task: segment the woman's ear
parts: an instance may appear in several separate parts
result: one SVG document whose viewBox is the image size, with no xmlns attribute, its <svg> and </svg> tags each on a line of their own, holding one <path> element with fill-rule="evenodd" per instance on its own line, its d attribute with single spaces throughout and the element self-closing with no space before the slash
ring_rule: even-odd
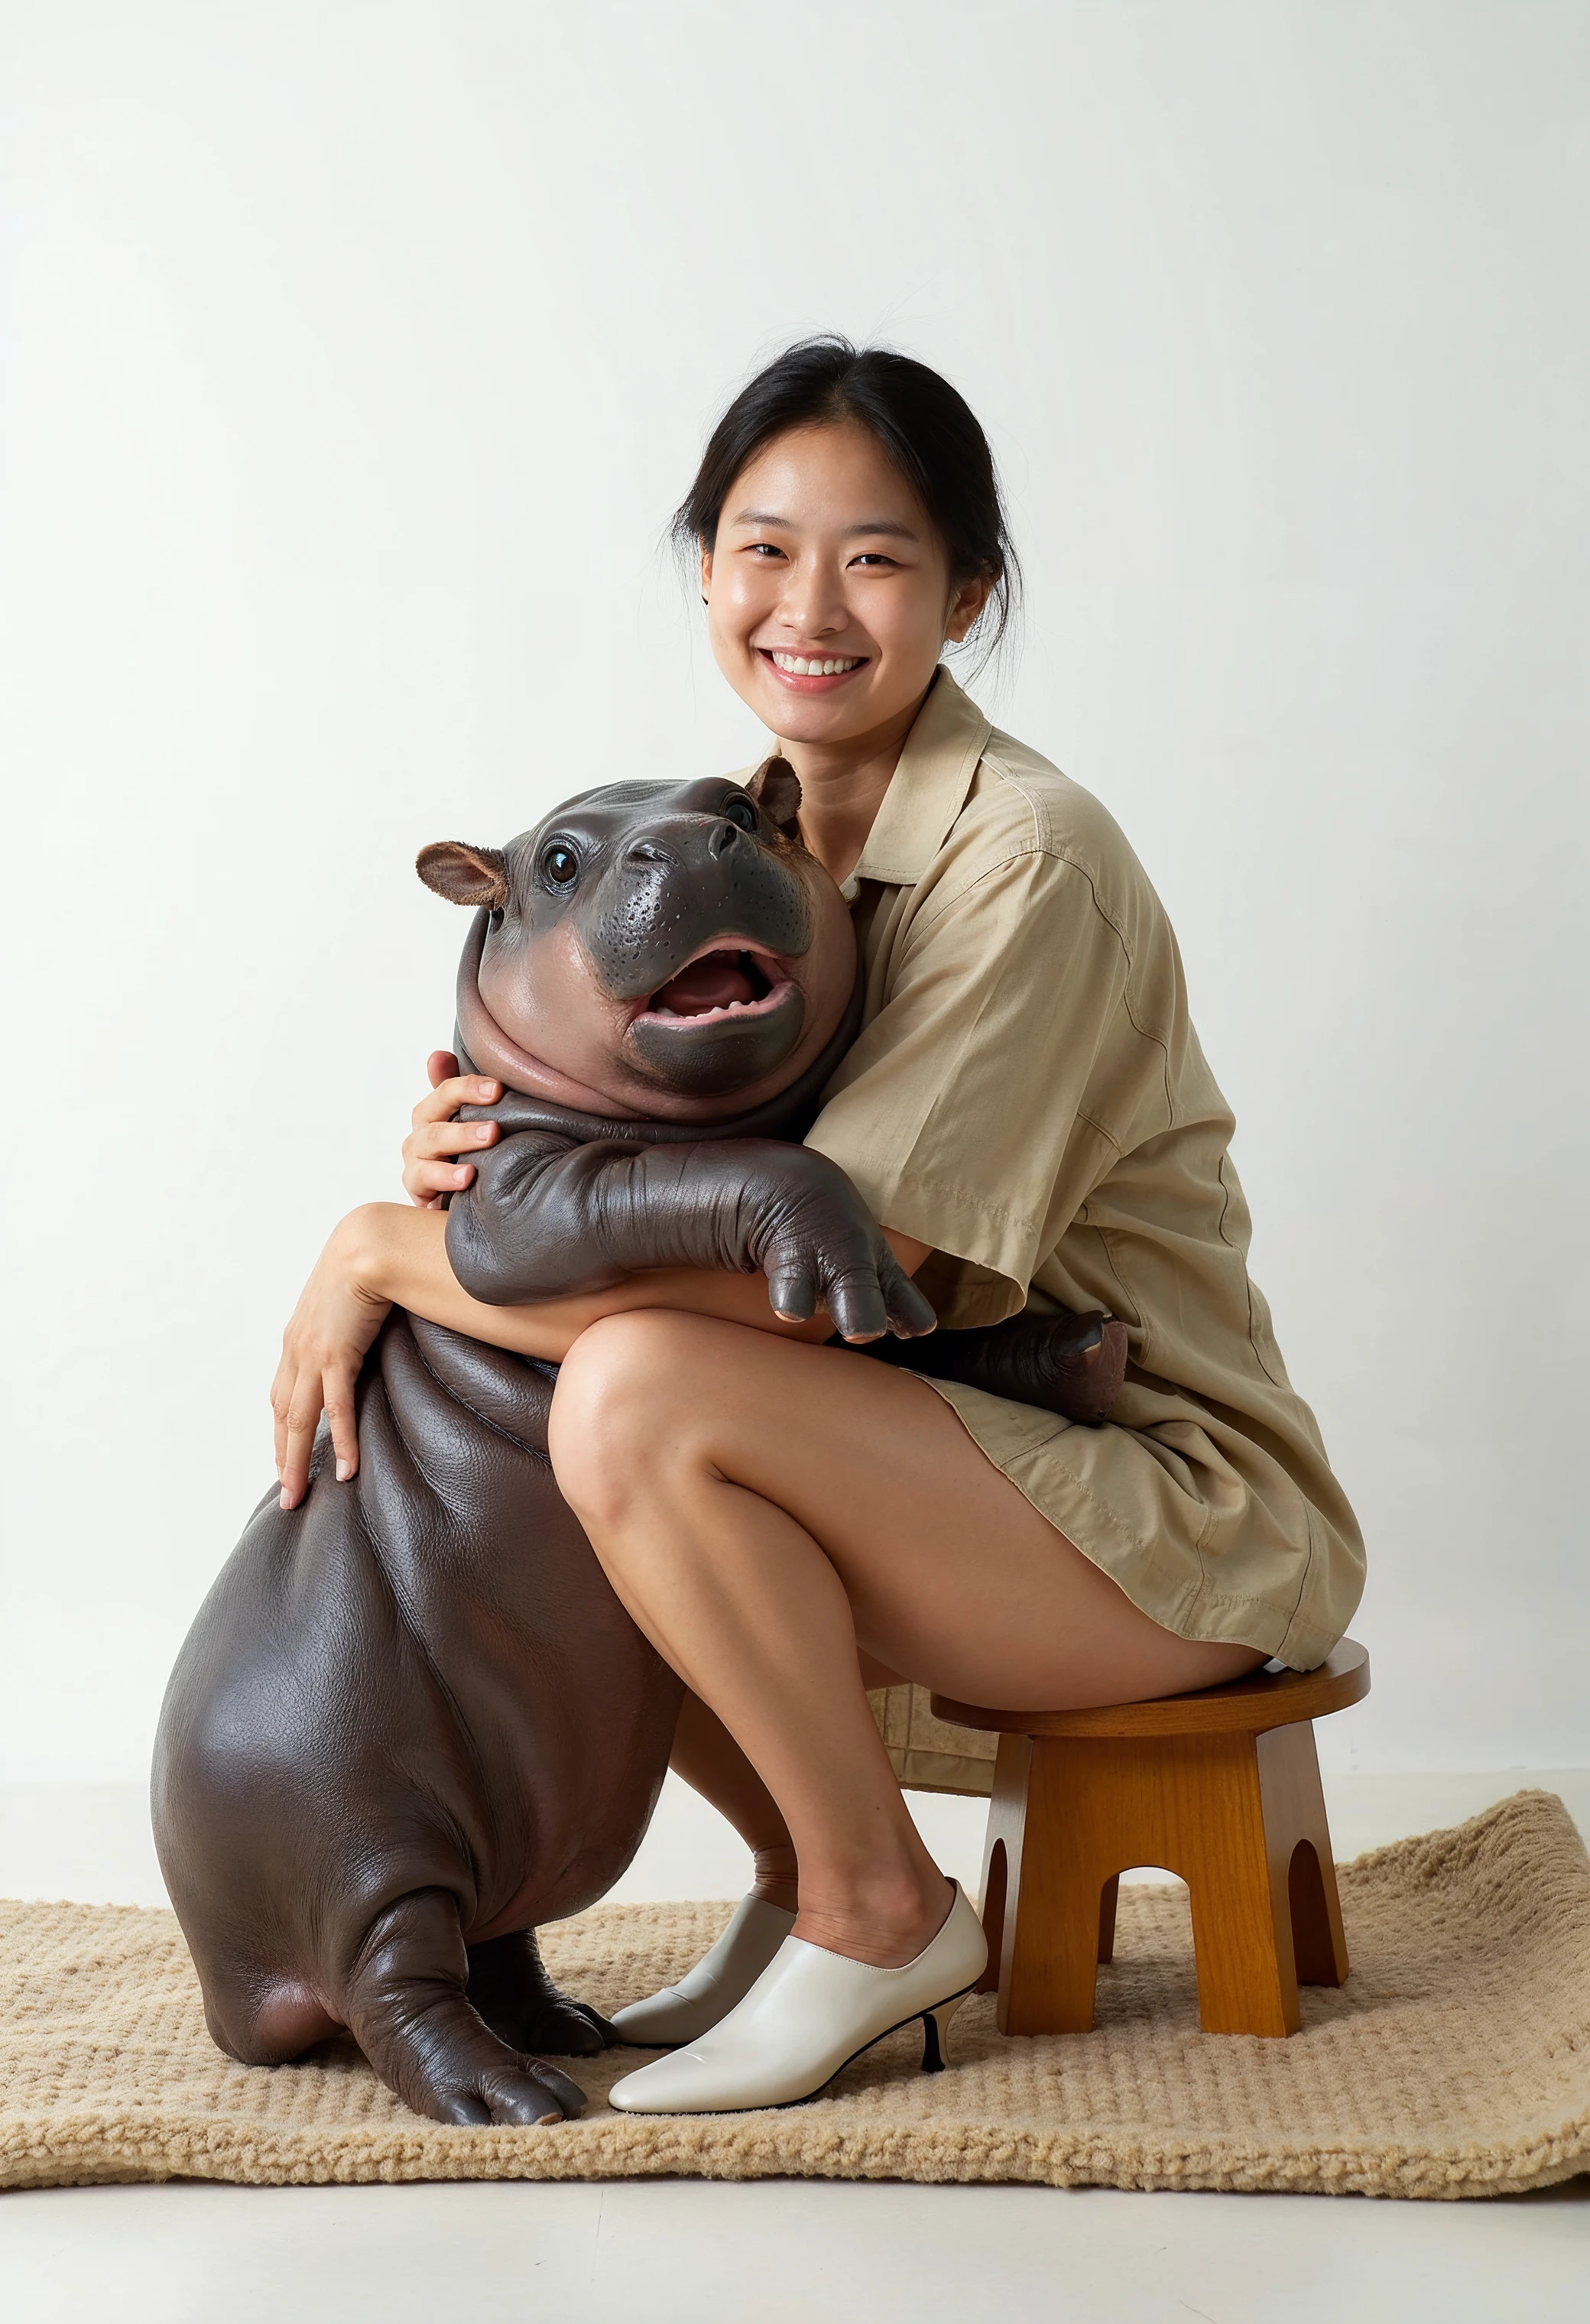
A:
<svg viewBox="0 0 1590 2324">
<path fill-rule="evenodd" d="M 786 838 L 800 842 L 798 814 L 802 798 L 801 783 L 794 769 L 783 756 L 774 753 L 763 763 L 746 787 L 764 815 Z"/>
<path fill-rule="evenodd" d="M 945 633 L 947 642 L 959 644 L 965 639 L 987 604 L 991 592 L 992 583 L 987 576 L 976 576 L 958 586 L 951 601 Z"/>
<path fill-rule="evenodd" d="M 707 603 L 712 580 L 712 553 L 703 539 L 700 541 L 700 576 L 703 604 Z"/>
<path fill-rule="evenodd" d="M 452 841 L 427 844 L 416 858 L 416 870 L 426 885 L 448 900 L 464 906 L 498 909 L 507 903 L 509 893 L 506 860 L 501 852 Z"/>
</svg>

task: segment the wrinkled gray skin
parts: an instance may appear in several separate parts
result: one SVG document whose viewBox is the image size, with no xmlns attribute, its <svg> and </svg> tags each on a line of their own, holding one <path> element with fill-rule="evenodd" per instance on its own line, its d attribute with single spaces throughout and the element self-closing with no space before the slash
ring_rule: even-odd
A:
<svg viewBox="0 0 1590 2324">
<path fill-rule="evenodd" d="M 156 1741 L 152 1808 L 161 1867 L 201 1978 L 209 2027 L 221 2048 L 247 2063 L 280 2063 L 346 2027 L 381 2076 L 417 2110 L 445 2122 L 533 2122 L 580 2112 L 580 2090 L 540 2053 L 592 2052 L 612 2037 L 596 2014 L 556 1992 L 540 1965 L 532 1931 L 596 1901 L 625 1868 L 646 1830 L 668 1758 L 681 1686 L 620 1608 L 549 1470 L 546 1432 L 555 1370 L 393 1311 L 364 1368 L 358 1388 L 359 1473 L 339 1486 L 323 1431 L 304 1501 L 290 1514 L 266 1495 L 199 1612 L 170 1681 Z M 799 1135 L 851 1036 L 851 963 L 793 965 L 801 1010 L 739 1047 L 754 1102 L 659 1090 L 682 1117 L 712 1113 L 712 1150 Z M 691 899 L 692 864 L 678 861 L 677 786 L 606 798 L 609 835 L 667 849 L 597 940 L 604 956 L 681 967 L 721 927 L 723 893 Z M 744 880 L 732 890 L 734 934 L 773 956 L 802 933 L 800 854 L 768 825 L 759 844 L 789 877 Z M 542 932 L 573 1002 L 594 1010 L 594 981 L 580 967 L 579 914 L 563 904 Z M 700 1127 L 624 1119 L 628 1141 L 701 1139 Z M 532 987 L 543 949 L 532 932 L 517 952 L 519 984 Z M 640 1055 L 622 1087 L 666 1069 Z"/>
<path fill-rule="evenodd" d="M 323 1432 L 299 1509 L 262 1500 L 197 1618 L 170 1682 L 157 1738 L 152 1801 L 161 1867 L 198 1970 L 216 2042 L 245 2063 L 280 2063 L 346 2027 L 381 2076 L 418 2111 L 446 2123 L 536 2122 L 580 2112 L 582 2093 L 543 2053 L 588 2053 L 613 2037 L 602 2019 L 549 1984 L 533 1930 L 585 1908 L 612 1886 L 643 1837 L 666 1767 L 682 1689 L 620 1606 L 549 1470 L 546 1428 L 556 1370 L 393 1311 L 358 1383 L 359 1474 L 339 1486 Z M 459 976 L 460 1048 L 505 1084 L 501 1137 L 450 1214 L 447 1239 L 461 1281 L 485 1299 L 542 1298 L 658 1263 L 760 1268 L 788 1313 L 823 1303 L 847 1331 L 921 1333 L 933 1319 L 842 1172 L 797 1143 L 858 1025 L 853 936 L 837 890 L 798 844 L 794 776 L 777 761 L 753 785 L 628 785 L 585 796 L 501 853 L 443 844 L 420 858 L 428 883 L 478 909 Z M 691 1013 L 690 974 L 737 982 L 744 955 L 750 1001 Z M 1055 1377 L 1048 1342 L 1025 1342 L 1019 1393 L 1048 1401 Z M 979 1384 L 998 1388 L 1003 1343 L 997 1333 L 933 1336 L 977 1344 Z M 555 842 L 578 859 L 578 876 L 559 883 L 547 863 Z"/>
</svg>

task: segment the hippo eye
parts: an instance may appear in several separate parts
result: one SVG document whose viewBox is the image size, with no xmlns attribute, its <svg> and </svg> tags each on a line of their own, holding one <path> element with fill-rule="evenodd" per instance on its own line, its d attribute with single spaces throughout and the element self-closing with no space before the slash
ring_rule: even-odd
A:
<svg viewBox="0 0 1590 2324">
<path fill-rule="evenodd" d="M 541 861 L 541 870 L 545 880 L 556 886 L 566 887 L 576 879 L 580 868 L 577 857 L 570 848 L 561 844 L 554 844 L 544 852 Z"/>
<path fill-rule="evenodd" d="M 506 915 L 501 908 L 493 908 L 489 914 L 489 929 L 494 932 L 501 927 Z"/>
<path fill-rule="evenodd" d="M 755 807 L 749 798 L 734 795 L 726 801 L 721 811 L 724 817 L 742 831 L 754 834 L 758 827 L 758 814 Z"/>
</svg>

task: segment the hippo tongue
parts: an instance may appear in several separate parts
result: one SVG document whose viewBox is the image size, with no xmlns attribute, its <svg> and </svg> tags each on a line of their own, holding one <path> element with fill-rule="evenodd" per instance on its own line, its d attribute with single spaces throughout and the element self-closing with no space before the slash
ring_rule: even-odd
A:
<svg viewBox="0 0 1590 2324">
<path fill-rule="evenodd" d="M 651 1007 L 680 1016 L 692 1016 L 736 1003 L 746 1003 L 758 997 L 755 987 L 736 953 L 719 950 L 694 962 L 654 995 Z"/>
</svg>

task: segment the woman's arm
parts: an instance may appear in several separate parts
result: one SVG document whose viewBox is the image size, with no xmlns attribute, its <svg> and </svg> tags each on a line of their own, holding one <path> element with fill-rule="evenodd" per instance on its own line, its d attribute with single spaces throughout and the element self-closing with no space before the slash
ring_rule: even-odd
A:
<svg viewBox="0 0 1590 2324">
<path fill-rule="evenodd" d="M 770 1305 L 767 1279 L 763 1276 L 692 1268 L 658 1268 L 638 1273 L 601 1292 L 505 1307 L 476 1301 L 459 1286 L 446 1256 L 446 1213 L 372 1203 L 345 1222 L 349 1265 L 370 1297 L 401 1305 L 420 1317 L 520 1354 L 560 1362 L 579 1333 L 600 1316 L 642 1308 L 664 1308 L 719 1317 L 790 1338 L 820 1342 L 832 1335 L 833 1324 L 824 1313 L 803 1322 L 781 1318 Z M 908 1275 L 923 1263 L 930 1246 L 886 1231 L 886 1239 Z"/>
<path fill-rule="evenodd" d="M 421 1318 L 522 1355 L 560 1362 L 581 1332 L 602 1315 L 655 1306 L 713 1315 L 786 1337 L 821 1342 L 833 1329 L 825 1314 L 800 1323 L 782 1319 L 772 1310 L 764 1277 L 678 1268 L 648 1271 L 599 1293 L 516 1308 L 475 1302 L 459 1286 L 446 1257 L 445 1213 L 372 1203 L 348 1215 L 333 1233 L 289 1323 L 271 1398 L 282 1507 L 295 1508 L 307 1488 L 309 1456 L 322 1408 L 327 1416 L 339 1480 L 353 1476 L 359 1462 L 353 1395 L 361 1364 L 391 1305 L 398 1304 Z M 928 1245 L 885 1231 L 902 1268 L 913 1274 L 928 1254 Z"/>
</svg>

